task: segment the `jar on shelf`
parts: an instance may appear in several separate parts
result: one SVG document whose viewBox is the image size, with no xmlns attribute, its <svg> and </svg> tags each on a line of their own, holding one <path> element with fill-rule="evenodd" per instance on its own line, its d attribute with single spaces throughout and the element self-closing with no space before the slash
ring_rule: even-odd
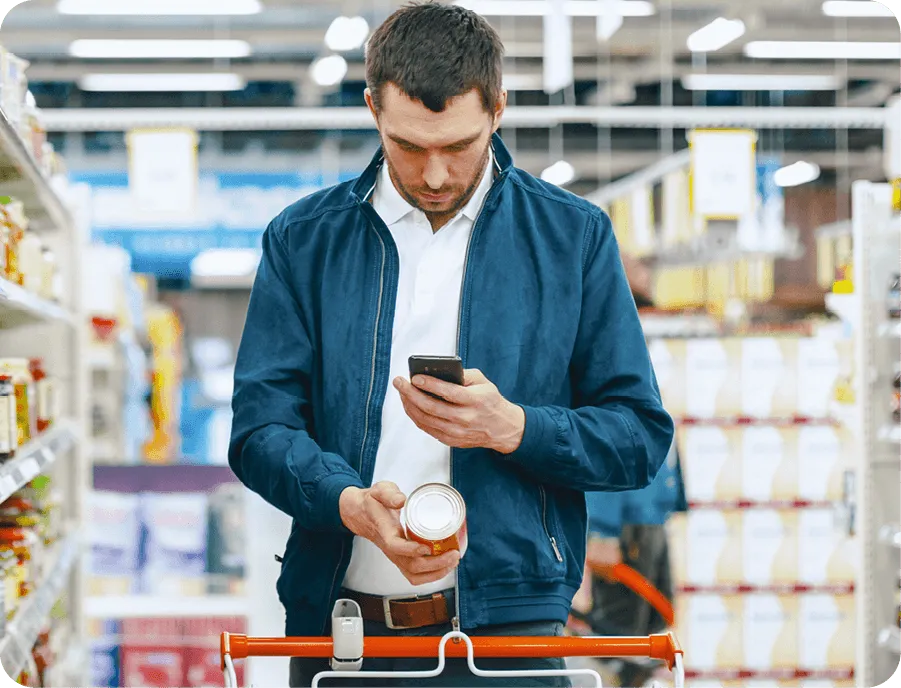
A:
<svg viewBox="0 0 901 688">
<path fill-rule="evenodd" d="M 7 550 L 15 556 L 17 564 L 18 598 L 23 598 L 27 596 L 33 591 L 34 585 L 39 574 L 40 562 L 39 543 L 36 534 L 29 529 L 15 527 L 11 528 L 0 528 L 0 551 Z"/>
<path fill-rule="evenodd" d="M 54 398 L 55 394 L 54 380 L 47 375 L 41 358 L 32 358 L 29 362 L 29 371 L 32 377 L 36 394 L 36 419 L 35 426 L 38 433 L 42 433 L 53 424 L 55 404 Z"/>
<path fill-rule="evenodd" d="M 5 247 L 4 258 L 5 278 L 14 283 L 21 283 L 21 278 L 19 264 L 19 244 L 27 227 L 27 219 L 24 212 L 24 207 L 22 203 L 7 197 L 0 198 L 1 214 L 5 232 Z"/>
<path fill-rule="evenodd" d="M 15 390 L 13 379 L 11 375 L 3 372 L 0 376 L 0 462 L 6 461 L 14 457 L 18 446 L 18 437 Z"/>
<path fill-rule="evenodd" d="M 18 446 L 25 445 L 36 433 L 36 395 L 34 391 L 34 382 L 30 373 L 28 359 L 22 358 L 6 358 L 0 360 L 0 373 L 9 375 L 13 378 L 16 404 L 16 423 Z"/>
<path fill-rule="evenodd" d="M 16 610 L 19 597 L 20 577 L 17 559 L 11 549 L 0 549 L 0 583 L 2 583 L 2 594 L 4 617 L 1 621 L 6 621 L 12 617 Z"/>
<path fill-rule="evenodd" d="M 35 232 L 24 232 L 18 247 L 18 258 L 20 278 L 19 282 L 27 291 L 37 294 L 41 291 L 44 263 L 42 252 L 43 244 Z"/>
</svg>

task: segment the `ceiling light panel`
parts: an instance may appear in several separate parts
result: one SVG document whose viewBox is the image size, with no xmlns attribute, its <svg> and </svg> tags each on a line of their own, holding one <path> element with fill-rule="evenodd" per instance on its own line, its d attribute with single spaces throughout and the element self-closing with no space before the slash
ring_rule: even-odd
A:
<svg viewBox="0 0 901 688">
<path fill-rule="evenodd" d="M 245 81 L 240 75 L 229 73 L 117 74 L 107 74 L 99 73 L 86 75 L 79 80 L 79 87 L 85 91 L 108 92 L 218 92 L 242 90 L 246 85 Z"/>
<path fill-rule="evenodd" d="M 838 60 L 842 59 L 857 60 L 894 60 L 901 59 L 901 42 L 853 42 L 831 41 L 753 41 L 746 44 L 745 53 L 747 57 L 765 59 L 783 59 Z"/>
<path fill-rule="evenodd" d="M 537 17 L 545 16 L 550 10 L 547 0 L 457 0 L 454 4 L 465 7 L 484 16 Z M 655 15 L 655 8 L 652 2 L 645 0 L 619 0 L 613 4 L 612 10 L 624 17 L 646 17 Z M 605 3 L 601 3 L 596 0 L 568 0 L 564 5 L 564 10 L 569 17 L 596 17 L 606 10 Z"/>
<path fill-rule="evenodd" d="M 230 59 L 246 57 L 251 54 L 251 48 L 247 42 L 239 40 L 164 40 L 142 39 L 134 40 L 104 39 L 100 40 L 89 39 L 74 41 L 70 47 L 70 53 L 73 57 L 88 59 Z"/>
<path fill-rule="evenodd" d="M 839 81 L 835 76 L 829 75 L 733 74 L 690 74 L 682 77 L 682 85 L 686 90 L 709 91 L 715 90 L 732 91 L 826 91 L 837 90 L 839 86 Z"/>
<path fill-rule="evenodd" d="M 714 52 L 735 41 L 745 33 L 745 23 L 738 19 L 732 20 L 720 17 L 694 32 L 687 38 L 687 47 L 692 52 Z"/>
<path fill-rule="evenodd" d="M 57 11 L 62 14 L 79 15 L 163 16 L 242 15 L 258 14 L 263 10 L 263 6 L 259 0 L 60 0 L 57 5 Z"/>
<path fill-rule="evenodd" d="M 879 2 L 872 0 L 826 0 L 822 5 L 822 10 L 824 15 L 834 17 L 889 17 L 894 16 L 889 8 Z"/>
</svg>

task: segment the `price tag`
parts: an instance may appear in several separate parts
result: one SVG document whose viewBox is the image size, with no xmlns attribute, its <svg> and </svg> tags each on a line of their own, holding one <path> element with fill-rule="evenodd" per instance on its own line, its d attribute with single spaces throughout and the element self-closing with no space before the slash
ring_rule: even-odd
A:
<svg viewBox="0 0 901 688">
<path fill-rule="evenodd" d="M 691 156 L 693 213 L 697 218 L 729 220 L 737 220 L 753 212 L 756 193 L 756 160 L 755 155 L 756 133 L 749 130 L 695 130 L 690 134 Z"/>
<path fill-rule="evenodd" d="M 22 476 L 24 483 L 29 481 L 39 474 L 40 468 L 37 460 L 33 457 L 30 457 L 24 461 L 21 468 Z"/>
<path fill-rule="evenodd" d="M 8 496 L 15 492 L 18 488 L 19 484 L 12 475 L 7 474 L 3 476 L 2 481 L 2 486 L 5 494 Z"/>
</svg>

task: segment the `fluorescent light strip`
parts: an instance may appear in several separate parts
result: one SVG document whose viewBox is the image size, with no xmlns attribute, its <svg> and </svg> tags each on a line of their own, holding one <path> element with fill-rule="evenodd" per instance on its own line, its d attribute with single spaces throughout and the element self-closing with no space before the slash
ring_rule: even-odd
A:
<svg viewBox="0 0 901 688">
<path fill-rule="evenodd" d="M 204 15 L 251 15 L 260 13 L 263 8 L 259 0 L 58 0 L 57 11 L 62 14 L 79 15 L 167 16 Z"/>
<path fill-rule="evenodd" d="M 83 91 L 102 92 L 194 92 L 231 91 L 242 90 L 245 86 L 245 80 L 239 75 L 231 73 L 176 73 L 170 74 L 160 73 L 158 74 L 87 74 L 79 80 L 79 86 Z"/>
<path fill-rule="evenodd" d="M 800 185 L 814 181 L 820 177 L 820 169 L 818 165 L 805 161 L 799 161 L 790 165 L 781 168 L 775 171 L 773 175 L 773 180 L 776 185 L 780 187 L 791 187 Z"/>
<path fill-rule="evenodd" d="M 824 15 L 834 17 L 887 17 L 894 16 L 891 10 L 887 7 L 879 2 L 872 0 L 825 0 L 822 5 L 822 11 Z"/>
<path fill-rule="evenodd" d="M 250 44 L 240 40 L 163 40 L 143 39 L 133 40 L 101 39 L 75 40 L 70 47 L 70 53 L 73 57 L 91 59 L 195 59 L 240 58 L 249 56 L 251 52 Z"/>
<path fill-rule="evenodd" d="M 546 15 L 549 11 L 549 3 L 544 0 L 456 0 L 455 5 L 462 6 L 485 16 L 538 17 Z M 652 2 L 645 0 L 620 0 L 613 5 L 614 11 L 623 17 L 642 17 L 653 16 L 656 10 Z M 606 10 L 605 3 L 601 3 L 596 0 L 569 0 L 563 4 L 567 15 L 573 17 L 596 17 Z"/>
<path fill-rule="evenodd" d="M 682 77 L 682 85 L 686 90 L 699 91 L 721 90 L 726 91 L 823 91 L 838 90 L 839 79 L 830 75 L 782 75 L 754 74 L 690 74 Z"/>
<path fill-rule="evenodd" d="M 745 55 L 752 58 L 769 59 L 809 59 L 838 60 L 842 59 L 859 60 L 894 60 L 901 59 L 901 42 L 851 42 L 829 41 L 753 41 L 745 44 Z"/>
<path fill-rule="evenodd" d="M 694 32 L 687 38 L 687 46 L 691 52 L 714 52 L 735 41 L 745 33 L 745 23 L 739 19 L 731 20 L 720 17 Z"/>
</svg>

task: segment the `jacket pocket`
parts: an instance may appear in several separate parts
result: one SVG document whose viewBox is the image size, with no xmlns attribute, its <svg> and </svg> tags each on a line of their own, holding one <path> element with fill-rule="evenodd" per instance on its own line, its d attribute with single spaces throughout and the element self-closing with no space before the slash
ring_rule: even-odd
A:
<svg viewBox="0 0 901 688">
<path fill-rule="evenodd" d="M 565 562 L 563 558 L 555 531 L 551 529 L 548 519 L 548 499 L 546 490 L 544 486 L 539 483 L 539 490 L 542 513 L 542 524 L 549 543 L 556 561 L 561 564 Z"/>
</svg>

